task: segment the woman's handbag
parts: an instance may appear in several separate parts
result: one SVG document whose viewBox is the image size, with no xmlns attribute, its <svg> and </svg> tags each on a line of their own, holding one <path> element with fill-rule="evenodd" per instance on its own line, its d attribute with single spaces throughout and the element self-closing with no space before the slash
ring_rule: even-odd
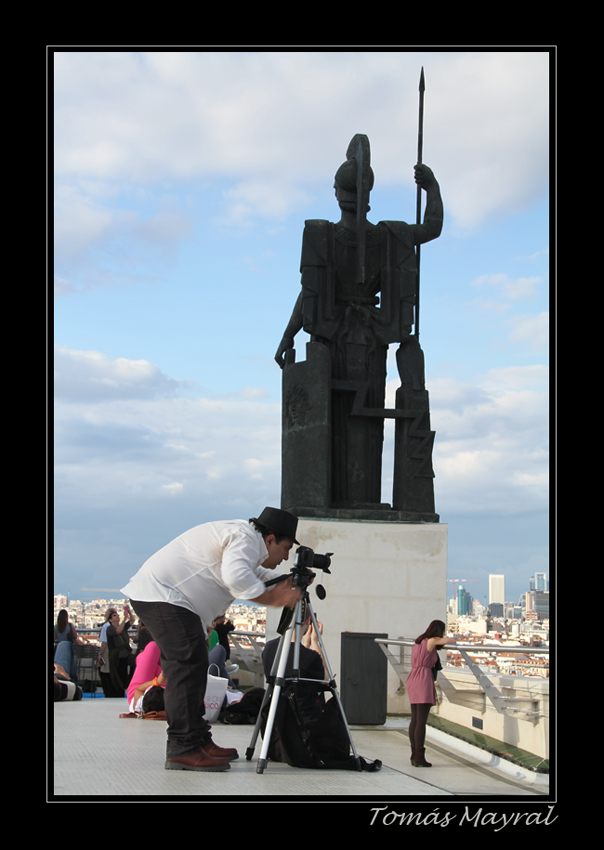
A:
<svg viewBox="0 0 604 850">
<path fill-rule="evenodd" d="M 216 667 L 218 673 L 219 671 L 217 664 L 211 664 L 208 672 L 206 690 L 204 700 L 206 711 L 204 715 L 204 719 L 209 722 L 214 722 L 218 719 L 225 697 L 228 684 L 228 680 L 219 676 L 211 675 L 210 670 L 212 667 Z"/>
<path fill-rule="evenodd" d="M 434 681 L 438 680 L 437 679 L 438 672 L 443 669 L 441 663 L 440 658 L 437 653 L 437 659 L 433 667 L 431 668 Z"/>
</svg>

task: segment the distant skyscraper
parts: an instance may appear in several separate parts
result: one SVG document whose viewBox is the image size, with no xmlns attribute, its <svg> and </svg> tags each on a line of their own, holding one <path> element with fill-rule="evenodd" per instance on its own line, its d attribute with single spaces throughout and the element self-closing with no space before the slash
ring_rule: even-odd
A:
<svg viewBox="0 0 604 850">
<path fill-rule="evenodd" d="M 462 616 L 470 613 L 471 611 L 473 601 L 471 596 L 461 584 L 457 589 L 457 614 Z"/>
<path fill-rule="evenodd" d="M 546 574 L 544 573 L 535 573 L 535 575 L 531 577 L 530 582 L 530 590 L 540 591 L 544 592 L 548 590 Z"/>
<path fill-rule="evenodd" d="M 504 604 L 505 600 L 504 575 L 499 575 L 489 574 L 489 604 L 495 603 Z"/>
<path fill-rule="evenodd" d="M 549 618 L 549 592 L 545 591 L 531 591 L 527 594 L 526 611 L 535 613 L 540 620 Z"/>
</svg>

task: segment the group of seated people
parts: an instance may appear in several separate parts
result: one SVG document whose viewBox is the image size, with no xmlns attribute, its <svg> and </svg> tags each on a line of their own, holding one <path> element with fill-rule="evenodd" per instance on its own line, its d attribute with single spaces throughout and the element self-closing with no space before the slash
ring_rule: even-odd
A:
<svg viewBox="0 0 604 850">
<path fill-rule="evenodd" d="M 105 620 L 99 636 L 99 654 L 97 660 L 104 697 L 127 697 L 130 711 L 134 714 L 156 715 L 164 711 L 164 691 L 166 680 L 161 670 L 159 648 L 142 622 L 138 623 L 135 649 L 131 648 L 128 629 L 134 625 L 135 616 L 126 605 L 122 621 L 116 608 L 110 607 L 105 614 Z M 82 699 L 82 689 L 78 684 L 76 659 L 74 644 L 88 642 L 87 638 L 81 639 L 72 623 L 68 623 L 68 611 L 62 610 L 59 614 L 54 630 L 55 644 L 54 669 L 54 700 Z M 208 634 L 209 661 L 217 670 L 219 676 L 227 679 L 229 690 L 235 687 L 230 677 L 239 669 L 237 665 L 228 663 L 230 652 L 227 634 L 235 628 L 224 616 L 217 619 Z"/>
<path fill-rule="evenodd" d="M 154 641 L 150 640 L 136 657 L 136 665 L 127 688 L 127 697 L 130 712 L 135 715 L 152 716 L 160 716 L 164 711 L 164 691 L 167 680 L 161 668 L 160 659 L 160 649 Z M 238 670 L 238 665 L 227 665 L 227 650 L 223 644 L 212 639 L 216 630 L 212 628 L 208 636 L 209 652 L 208 657 L 211 671 L 214 664 L 217 668 L 220 677 L 228 680 L 228 688 L 235 688 L 230 676 Z M 225 637 L 233 627 L 225 632 Z M 225 618 L 221 617 L 221 625 Z"/>
</svg>

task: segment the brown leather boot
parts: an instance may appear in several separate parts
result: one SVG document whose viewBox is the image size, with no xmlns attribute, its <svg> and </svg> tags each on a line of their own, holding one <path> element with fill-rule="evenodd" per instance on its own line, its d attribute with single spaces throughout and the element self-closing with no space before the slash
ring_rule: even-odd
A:
<svg viewBox="0 0 604 850">
<path fill-rule="evenodd" d="M 233 748 L 222 748 L 210 740 L 209 744 L 205 744 L 203 748 L 206 754 L 214 758 L 225 759 L 229 761 L 233 761 L 239 758 L 237 750 Z"/>
<path fill-rule="evenodd" d="M 425 748 L 420 748 L 415 751 L 415 760 L 412 761 L 413 766 L 422 767 L 430 767 L 433 765 L 425 760 Z"/>
<path fill-rule="evenodd" d="M 167 758 L 165 764 L 165 769 L 178 770 L 186 770 L 216 772 L 225 771 L 230 769 L 230 764 L 228 760 L 223 758 L 216 758 L 207 754 L 205 750 L 201 750 L 193 754 L 172 758 Z"/>
</svg>

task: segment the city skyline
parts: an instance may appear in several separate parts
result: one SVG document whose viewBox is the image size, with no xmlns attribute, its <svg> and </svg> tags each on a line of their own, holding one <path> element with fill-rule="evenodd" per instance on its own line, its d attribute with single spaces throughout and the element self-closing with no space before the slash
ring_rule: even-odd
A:
<svg viewBox="0 0 604 850">
<path fill-rule="evenodd" d="M 119 588 L 113 589 L 117 596 L 107 598 L 98 595 L 94 595 L 92 590 L 84 590 L 85 596 L 82 596 L 82 588 L 78 590 L 79 596 L 72 596 L 70 587 L 66 590 L 55 590 L 54 597 L 61 596 L 73 601 L 81 601 L 86 603 L 98 600 L 110 601 L 114 599 L 125 599 Z M 537 573 L 529 578 L 526 589 L 522 591 L 519 599 L 505 598 L 505 604 L 520 605 L 524 595 L 535 589 L 541 589 L 549 593 L 549 580 L 546 573 Z M 461 589 L 466 589 L 472 600 L 480 603 L 483 608 L 488 608 L 489 601 L 487 592 L 481 594 L 480 590 L 472 592 L 472 588 L 465 588 L 464 580 L 447 580 L 457 588 L 456 594 Z M 231 605 L 246 604 L 257 606 L 257 604 L 248 600 L 236 600 Z M 456 600 L 452 590 L 447 596 L 447 605 Z M 538 576 L 541 587 L 535 588 Z M 109 588 L 104 592 L 109 592 Z"/>
</svg>

